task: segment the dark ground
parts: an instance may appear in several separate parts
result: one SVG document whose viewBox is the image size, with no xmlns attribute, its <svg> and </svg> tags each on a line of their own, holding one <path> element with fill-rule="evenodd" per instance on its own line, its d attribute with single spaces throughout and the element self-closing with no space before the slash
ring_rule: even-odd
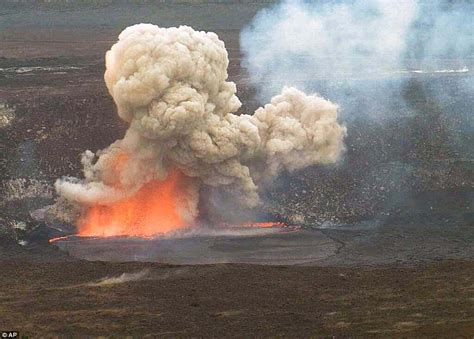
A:
<svg viewBox="0 0 474 339">
<path fill-rule="evenodd" d="M 404 83 L 404 105 L 399 107 L 382 96 L 369 109 L 402 113 L 402 118 L 384 120 L 350 117 L 364 103 L 342 102 L 341 107 L 348 129 L 346 158 L 337 168 L 310 168 L 290 176 L 285 174 L 268 192 L 263 214 L 301 226 L 305 231 L 257 237 L 201 237 L 157 242 L 190 251 L 176 256 L 165 255 L 151 245 L 136 247 L 132 240 L 114 248 L 103 242 L 64 242 L 57 245 L 82 258 L 96 259 L 165 261 L 181 263 L 234 262 L 319 265 L 311 267 L 224 265 L 170 267 L 151 263 L 115 263 L 79 261 L 47 243 L 48 238 L 74 232 L 72 228 L 58 230 L 31 218 L 30 212 L 53 202 L 52 182 L 61 175 L 80 175 L 79 154 L 85 150 L 99 150 L 122 136 L 126 126 L 118 118 L 103 81 L 103 57 L 124 26 L 143 21 L 167 26 L 185 23 L 201 29 L 216 31 L 226 44 L 230 55 L 229 77 L 236 82 L 246 114 L 259 105 L 244 68 L 240 68 L 239 31 L 264 4 L 164 5 L 155 6 L 0 5 L 0 183 L 2 198 L 0 202 L 0 313 L 0 329 L 16 329 L 28 334 L 125 334 L 175 336 L 305 336 L 312 335 L 443 336 L 474 335 L 473 283 L 474 197 L 472 113 L 474 98 L 460 83 L 472 79 L 472 73 L 450 76 L 415 76 Z M 145 270 L 151 270 L 142 280 L 101 287 L 85 286 L 97 279 Z"/>
<path fill-rule="evenodd" d="M 0 315 L 2 328 L 19 330 L 22 334 L 39 335 L 120 335 L 174 337 L 273 337 L 277 336 L 298 337 L 318 336 L 435 337 L 471 337 L 474 332 L 473 306 L 474 290 L 473 280 L 474 266 L 472 262 L 449 261 L 413 267 L 343 268 L 256 266 L 252 265 L 170 266 L 148 263 L 121 263 L 87 262 L 43 264 L 1 262 L 2 278 L 0 282 Z M 118 277 L 125 273 L 135 273 L 139 280 L 121 283 L 94 285 L 105 277 Z"/>
</svg>

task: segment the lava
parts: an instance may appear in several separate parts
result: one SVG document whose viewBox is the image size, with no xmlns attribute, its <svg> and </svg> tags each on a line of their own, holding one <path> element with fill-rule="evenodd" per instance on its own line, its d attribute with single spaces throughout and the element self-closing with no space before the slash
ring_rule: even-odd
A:
<svg viewBox="0 0 474 339">
<path fill-rule="evenodd" d="M 180 207 L 183 194 L 186 194 L 184 186 L 188 179 L 180 172 L 172 169 L 164 181 L 155 180 L 146 184 L 132 196 L 110 205 L 94 205 L 88 208 L 78 223 L 78 236 L 96 236 L 100 237 L 121 236 L 149 237 L 173 231 L 187 227 L 187 221 L 180 215 Z"/>
<path fill-rule="evenodd" d="M 60 237 L 55 237 L 48 240 L 49 243 L 53 243 L 57 241 L 64 240 L 68 239 L 70 237 L 68 236 L 58 236 Z"/>
<path fill-rule="evenodd" d="M 266 228 L 271 227 L 283 227 L 287 226 L 285 223 L 281 222 L 256 222 L 252 223 L 246 223 L 241 226 L 248 227 Z"/>
<path fill-rule="evenodd" d="M 233 228 L 237 227 L 248 228 L 279 228 L 288 227 L 288 225 L 282 222 L 276 221 L 253 222 L 250 221 L 236 224 L 223 223 L 219 225 L 222 228 Z"/>
</svg>

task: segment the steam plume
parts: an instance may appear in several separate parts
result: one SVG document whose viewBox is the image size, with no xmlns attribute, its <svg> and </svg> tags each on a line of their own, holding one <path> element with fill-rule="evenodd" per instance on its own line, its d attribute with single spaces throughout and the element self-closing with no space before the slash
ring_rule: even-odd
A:
<svg viewBox="0 0 474 339">
<path fill-rule="evenodd" d="M 154 180 L 164 180 L 172 171 L 177 170 L 185 175 L 187 182 L 179 208 L 189 222 L 196 216 L 199 186 L 206 185 L 223 188 L 233 193 L 243 206 L 254 207 L 259 203 L 258 187 L 261 182 L 272 178 L 282 170 L 291 171 L 315 164 L 335 163 L 342 152 L 345 129 L 337 121 L 337 106 L 317 95 L 307 95 L 294 88 L 285 88 L 281 94 L 272 98 L 271 103 L 257 110 L 254 115 L 235 115 L 241 104 L 237 97 L 235 83 L 227 81 L 228 55 L 223 43 L 215 33 L 198 32 L 189 27 L 163 28 L 149 24 L 139 24 L 127 28 L 120 34 L 118 42 L 106 53 L 106 71 L 104 76 L 107 87 L 117 106 L 119 116 L 130 124 L 125 136 L 97 154 L 87 151 L 83 154 L 84 180 L 64 178 L 57 181 L 55 187 L 60 196 L 77 206 L 89 206 L 95 204 L 112 204 L 135 194 L 141 187 Z"/>
<path fill-rule="evenodd" d="M 347 123 L 356 117 L 364 116 L 367 107 L 374 111 L 381 111 L 386 107 L 393 106 L 404 112 L 403 87 L 407 78 L 422 74 L 468 74 L 472 65 L 474 43 L 472 38 L 474 7 L 471 1 L 431 1 L 409 0 L 404 1 L 368 0 L 325 2 L 310 2 L 298 0 L 284 0 L 279 3 L 259 12 L 248 26 L 241 32 L 240 43 L 244 56 L 244 65 L 249 71 L 250 80 L 256 85 L 260 100 L 267 100 L 285 85 L 296 85 L 304 89 L 318 88 L 319 92 L 336 100 L 344 107 L 344 119 Z M 472 77 L 465 77 L 465 84 L 459 84 L 472 92 Z M 383 97 L 384 107 L 376 107 L 377 97 Z M 401 114 L 389 109 L 388 118 Z"/>
<path fill-rule="evenodd" d="M 241 32 L 241 47 L 245 56 L 245 65 L 249 71 L 251 80 L 258 84 L 265 81 L 266 86 L 258 86 L 262 101 L 281 89 L 282 84 L 303 84 L 309 80 L 338 81 L 363 77 L 370 77 L 377 73 L 397 71 L 403 62 L 402 58 L 406 45 L 406 36 L 418 10 L 417 2 L 413 0 L 396 2 L 387 0 L 359 0 L 348 2 L 315 3 L 290 0 L 286 0 L 258 13 L 250 25 Z M 341 83 L 338 83 L 338 94 L 341 95 Z M 355 87 L 359 90 L 363 84 L 358 83 Z"/>
</svg>

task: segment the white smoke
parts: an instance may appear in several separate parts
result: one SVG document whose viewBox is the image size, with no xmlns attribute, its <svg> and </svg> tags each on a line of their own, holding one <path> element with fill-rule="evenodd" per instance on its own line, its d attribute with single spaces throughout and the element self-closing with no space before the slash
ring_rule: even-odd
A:
<svg viewBox="0 0 474 339">
<path fill-rule="evenodd" d="M 57 192 L 65 199 L 78 205 L 109 204 L 131 195 L 150 180 L 164 180 L 171 169 L 176 168 L 193 180 L 193 185 L 183 202 L 191 217 L 196 216 L 199 184 L 221 187 L 235 194 L 242 206 L 253 207 L 259 203 L 258 185 L 264 179 L 271 179 L 283 169 L 291 171 L 315 164 L 335 163 L 342 152 L 345 129 L 337 122 L 337 106 L 317 95 L 307 95 L 294 88 L 286 88 L 267 105 L 258 109 L 254 115 L 235 115 L 241 104 L 236 95 L 236 84 L 227 80 L 228 55 L 223 42 L 214 33 L 198 32 L 189 27 L 163 28 L 150 24 L 139 24 L 127 28 L 120 34 L 118 42 L 107 52 L 105 79 L 107 87 L 117 106 L 119 116 L 130 124 L 125 136 L 97 154 L 87 150 L 82 157 L 85 179 L 64 178 L 56 182 Z M 117 161 L 124 156 L 124 162 Z"/>
<path fill-rule="evenodd" d="M 468 66 L 472 62 L 472 58 L 474 51 L 474 40 L 472 36 L 474 25 L 472 18 L 474 14 L 474 4 L 469 1 L 450 1 L 436 0 L 438 1 L 420 2 L 419 7 L 418 15 L 408 37 L 407 52 L 407 57 L 419 60 L 421 68 L 425 70 L 436 70 L 440 71 L 453 69 L 467 73 L 470 71 Z"/>
<path fill-rule="evenodd" d="M 257 85 L 262 101 L 273 95 L 284 85 L 293 84 L 303 85 L 308 81 L 318 79 L 326 82 L 371 77 L 399 70 L 403 62 L 402 58 L 406 47 L 406 36 L 418 10 L 418 6 L 415 0 L 398 1 L 384 0 L 359 0 L 347 2 L 320 2 L 316 3 L 290 0 L 286 0 L 258 13 L 249 26 L 241 32 L 241 47 L 245 56 L 244 64 L 248 70 L 252 81 Z M 340 96 L 341 88 L 339 83 L 338 93 Z M 358 83 L 356 87 L 366 86 Z"/>
<path fill-rule="evenodd" d="M 474 42 L 472 38 L 474 7 L 472 2 L 464 1 L 455 2 L 444 0 L 427 1 L 413 0 L 398 1 L 384 0 L 367 0 L 320 2 L 296 0 L 284 0 L 279 3 L 259 12 L 247 27 L 241 32 L 240 45 L 244 55 L 243 64 L 248 71 L 250 79 L 258 90 L 259 100 L 266 100 L 280 91 L 283 86 L 296 85 L 304 89 L 318 88 L 318 91 L 338 101 L 344 109 L 346 122 L 365 114 L 364 106 L 376 111 L 383 111 L 385 107 L 376 107 L 378 97 L 382 97 L 386 107 L 394 106 L 401 109 L 397 112 L 390 110 L 391 117 L 405 110 L 403 95 L 404 80 L 420 74 L 463 73 L 467 75 L 471 71 Z M 472 90 L 472 77 L 466 77 L 466 84 L 459 84 Z"/>
</svg>

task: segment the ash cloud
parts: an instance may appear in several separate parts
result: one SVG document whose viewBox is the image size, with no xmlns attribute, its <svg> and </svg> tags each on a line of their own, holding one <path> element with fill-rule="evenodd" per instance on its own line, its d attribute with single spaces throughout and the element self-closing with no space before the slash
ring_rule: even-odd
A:
<svg viewBox="0 0 474 339">
<path fill-rule="evenodd" d="M 165 179 L 171 170 L 178 169 L 192 181 L 183 203 L 190 221 L 197 215 L 199 187 L 203 185 L 225 190 L 232 193 L 241 205 L 254 208 L 259 202 L 259 186 L 283 170 L 292 171 L 316 164 L 329 164 L 337 161 L 344 149 L 343 140 L 346 130 L 337 122 L 338 106 L 316 94 L 308 95 L 294 88 L 288 87 L 271 99 L 270 103 L 258 109 L 253 115 L 236 114 L 241 104 L 236 94 L 236 84 L 227 80 L 228 55 L 223 42 L 214 33 L 198 32 L 189 27 L 163 28 L 150 24 L 139 24 L 127 28 L 120 34 L 118 42 L 106 53 L 106 71 L 104 76 L 107 87 L 117 106 L 119 116 L 131 125 L 123 138 L 95 154 L 87 150 L 82 156 L 84 179 L 64 178 L 57 181 L 55 187 L 61 198 L 75 205 L 110 204 L 132 195 L 149 181 Z"/>
</svg>

